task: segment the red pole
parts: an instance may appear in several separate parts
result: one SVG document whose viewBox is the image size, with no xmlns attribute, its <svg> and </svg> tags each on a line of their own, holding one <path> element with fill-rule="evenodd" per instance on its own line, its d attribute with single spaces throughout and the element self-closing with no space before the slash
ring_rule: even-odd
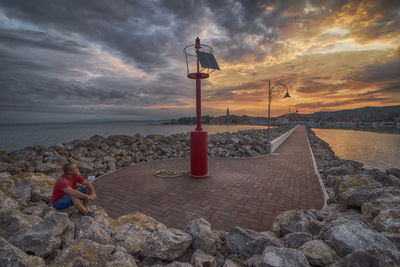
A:
<svg viewBox="0 0 400 267">
<path fill-rule="evenodd" d="M 196 131 L 200 131 L 202 130 L 201 123 L 202 122 L 201 115 L 201 80 L 200 65 L 198 57 L 197 59 L 197 66 L 196 85 Z M 197 37 L 195 43 L 196 41 L 195 46 L 196 50 L 198 50 L 202 47 L 200 45 L 200 41 L 199 37 Z"/>
<path fill-rule="evenodd" d="M 190 175 L 195 178 L 206 178 L 208 175 L 208 137 L 207 132 L 202 130 L 201 123 L 202 123 L 201 116 L 201 82 L 202 76 L 201 76 L 199 59 L 197 57 L 196 89 L 196 127 L 195 131 L 192 131 L 190 136 L 191 144 L 191 157 L 190 161 L 191 169 Z M 195 43 L 195 49 L 198 50 L 201 48 L 200 44 L 200 40 L 197 36 Z"/>
</svg>

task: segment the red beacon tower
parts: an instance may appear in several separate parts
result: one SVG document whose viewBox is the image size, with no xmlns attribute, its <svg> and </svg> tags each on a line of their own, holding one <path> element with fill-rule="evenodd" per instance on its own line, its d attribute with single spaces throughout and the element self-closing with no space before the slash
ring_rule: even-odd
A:
<svg viewBox="0 0 400 267">
<path fill-rule="evenodd" d="M 183 51 L 186 57 L 187 75 L 188 79 L 196 79 L 196 129 L 190 133 L 191 152 L 190 167 L 190 175 L 195 178 L 204 178 L 208 177 L 208 137 L 207 132 L 202 130 L 201 101 L 201 79 L 207 79 L 212 72 L 220 69 L 217 62 L 214 57 L 212 47 L 208 45 L 202 44 L 200 46 L 200 39 L 197 37 L 194 44 L 185 47 Z"/>
</svg>

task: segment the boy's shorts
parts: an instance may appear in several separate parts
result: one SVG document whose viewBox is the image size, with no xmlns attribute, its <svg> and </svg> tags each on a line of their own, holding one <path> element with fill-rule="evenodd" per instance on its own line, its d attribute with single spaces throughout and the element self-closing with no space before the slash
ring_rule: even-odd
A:
<svg viewBox="0 0 400 267">
<path fill-rule="evenodd" d="M 72 206 L 73 205 L 72 201 L 71 196 L 70 194 L 66 194 L 58 200 L 53 204 L 53 207 L 58 210 L 61 210 L 66 209 Z M 88 191 L 87 187 L 83 186 L 81 187 L 79 187 L 78 190 L 79 191 L 86 194 L 88 193 Z"/>
</svg>

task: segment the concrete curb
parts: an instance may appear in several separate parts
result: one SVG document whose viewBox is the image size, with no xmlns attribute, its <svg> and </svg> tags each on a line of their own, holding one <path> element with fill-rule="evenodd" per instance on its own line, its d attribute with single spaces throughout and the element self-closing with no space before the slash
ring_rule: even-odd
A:
<svg viewBox="0 0 400 267">
<path fill-rule="evenodd" d="M 300 126 L 298 125 L 297 125 L 291 129 L 280 136 L 271 141 L 272 149 L 271 148 L 271 153 L 272 153 L 279 148 L 279 147 L 296 129 Z"/>
<path fill-rule="evenodd" d="M 314 155 L 311 147 L 307 130 L 306 128 L 306 132 L 308 144 L 312 158 L 315 173 L 318 178 L 323 195 L 324 200 L 324 204 L 322 209 L 325 209 L 327 206 L 327 201 L 329 198 L 329 197 L 324 184 L 322 180 L 322 178 L 319 172 Z"/>
</svg>

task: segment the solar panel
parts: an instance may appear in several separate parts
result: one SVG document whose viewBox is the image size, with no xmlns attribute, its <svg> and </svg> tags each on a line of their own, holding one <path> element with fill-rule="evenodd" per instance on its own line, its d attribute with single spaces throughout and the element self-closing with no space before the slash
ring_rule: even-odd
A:
<svg viewBox="0 0 400 267">
<path fill-rule="evenodd" d="M 216 70 L 220 70 L 220 69 L 216 60 L 213 54 L 200 51 L 196 51 L 198 57 L 201 65 L 204 68 L 212 69 Z"/>
</svg>

